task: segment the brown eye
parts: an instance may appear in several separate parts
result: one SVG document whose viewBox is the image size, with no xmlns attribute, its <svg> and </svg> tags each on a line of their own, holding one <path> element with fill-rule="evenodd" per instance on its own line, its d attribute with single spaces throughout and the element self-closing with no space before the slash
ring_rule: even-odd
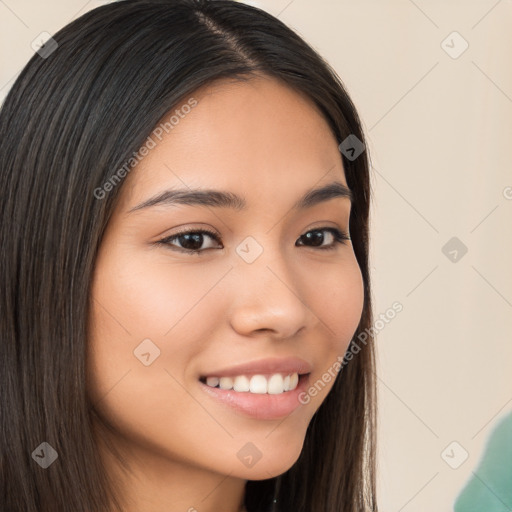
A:
<svg viewBox="0 0 512 512">
<path fill-rule="evenodd" d="M 322 250 L 334 249 L 338 243 L 344 244 L 346 240 L 350 240 L 350 238 L 346 233 L 339 230 L 337 228 L 325 227 L 311 230 L 300 237 L 299 240 L 304 240 L 312 243 L 311 247 L 316 247 Z M 323 245 L 325 238 L 324 232 L 328 232 L 333 238 L 335 242 L 325 245 Z M 298 245 L 304 245 L 303 243 Z"/>
<path fill-rule="evenodd" d="M 164 244 L 169 246 L 174 250 L 191 254 L 198 254 L 212 248 L 213 247 L 209 247 L 201 249 L 205 241 L 205 237 L 213 239 L 219 243 L 221 242 L 217 234 L 208 230 L 189 230 L 174 234 L 159 241 L 158 243 Z M 175 246 L 174 240 L 179 242 L 179 246 Z"/>
</svg>

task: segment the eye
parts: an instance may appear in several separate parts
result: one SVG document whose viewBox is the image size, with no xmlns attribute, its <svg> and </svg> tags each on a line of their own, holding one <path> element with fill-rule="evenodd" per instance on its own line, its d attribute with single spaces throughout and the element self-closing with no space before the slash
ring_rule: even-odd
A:
<svg viewBox="0 0 512 512">
<path fill-rule="evenodd" d="M 167 237 L 156 242 L 156 243 L 168 246 L 173 250 L 186 253 L 190 255 L 203 253 L 208 249 L 212 249 L 215 247 L 208 247 L 200 249 L 204 242 L 204 235 L 220 244 L 221 240 L 218 234 L 210 230 L 202 229 L 200 230 L 194 230 L 182 231 Z M 298 239 L 298 246 L 302 246 L 310 242 L 313 244 L 309 247 L 317 248 L 321 250 L 331 250 L 335 249 L 337 244 L 345 244 L 347 240 L 351 239 L 346 233 L 336 228 L 330 227 L 324 227 L 311 230 L 307 232 Z M 323 244 L 325 240 L 324 232 L 328 233 L 328 238 L 332 238 L 332 243 L 325 245 Z M 179 241 L 179 246 L 174 245 L 173 241 Z"/>
<path fill-rule="evenodd" d="M 171 247 L 171 249 L 190 254 L 198 254 L 205 251 L 206 249 L 198 249 L 203 245 L 204 239 L 204 234 L 220 243 L 220 238 L 215 232 L 204 229 L 199 230 L 191 230 L 179 232 L 163 239 L 158 241 L 157 243 L 167 245 Z M 179 241 L 179 247 L 175 247 L 171 242 L 176 240 Z M 207 248 L 207 249 L 211 249 L 211 247 Z"/>
<path fill-rule="evenodd" d="M 313 247 L 319 248 L 321 250 L 331 250 L 335 249 L 337 244 L 345 244 L 347 240 L 350 240 L 350 237 L 344 232 L 336 228 L 328 227 L 322 227 L 324 228 L 319 228 L 309 231 L 300 237 L 299 240 L 305 240 L 313 242 Z M 325 239 L 323 232 L 327 232 L 333 240 L 333 242 L 327 245 L 322 245 Z"/>
</svg>

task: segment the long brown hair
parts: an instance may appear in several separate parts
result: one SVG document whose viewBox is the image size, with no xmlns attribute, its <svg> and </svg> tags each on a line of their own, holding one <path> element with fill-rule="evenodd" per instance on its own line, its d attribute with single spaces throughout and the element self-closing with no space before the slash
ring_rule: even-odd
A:
<svg viewBox="0 0 512 512">
<path fill-rule="evenodd" d="M 99 459 L 91 424 L 92 407 L 86 398 L 86 354 L 93 268 L 103 233 L 115 206 L 122 182 L 99 198 L 97 191 L 138 150 L 164 114 L 200 87 L 222 78 L 245 80 L 258 73 L 273 77 L 309 97 L 321 111 L 340 144 L 350 135 L 365 140 L 356 110 L 336 73 L 308 44 L 276 18 L 259 9 L 229 0 L 124 0 L 92 10 L 63 28 L 23 69 L 6 98 L 0 112 L 0 306 L 0 396 L 1 400 L 0 509 L 7 512 L 110 512 L 119 508 L 115 486 Z M 309 424 L 301 456 L 289 470 L 273 479 L 247 482 L 245 501 L 248 512 L 337 512 L 376 511 L 375 457 L 376 403 L 374 344 L 370 334 L 361 349 L 343 368 L 332 389 Z M 350 223 L 353 247 L 363 276 L 365 296 L 363 314 L 348 351 L 359 336 L 373 324 L 368 261 L 368 228 L 370 197 L 369 157 L 366 151 L 353 160 L 340 152 L 348 185 L 354 194 Z M 54 448 L 59 458 L 46 469 L 35 463 L 33 452 L 44 442 Z"/>
</svg>

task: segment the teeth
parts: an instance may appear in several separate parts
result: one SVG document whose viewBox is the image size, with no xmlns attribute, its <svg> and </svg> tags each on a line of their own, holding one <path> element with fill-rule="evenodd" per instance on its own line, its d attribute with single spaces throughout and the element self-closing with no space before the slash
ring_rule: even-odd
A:
<svg viewBox="0 0 512 512">
<path fill-rule="evenodd" d="M 246 392 L 250 391 L 250 383 L 249 379 L 245 376 L 237 376 L 234 380 L 233 388 L 235 391 L 242 392 Z"/>
<path fill-rule="evenodd" d="M 216 387 L 219 383 L 219 378 L 215 377 L 208 377 L 206 380 L 207 385 L 212 387 Z"/>
<path fill-rule="evenodd" d="M 249 391 L 252 393 L 263 394 L 267 393 L 267 380 L 264 376 L 260 375 L 255 375 L 251 377 L 250 383 L 250 387 Z"/>
<path fill-rule="evenodd" d="M 284 380 L 281 374 L 274 374 L 276 375 L 272 375 L 268 381 L 268 388 L 267 392 L 270 394 L 278 394 L 283 392 L 284 390 Z"/>
<path fill-rule="evenodd" d="M 298 373 L 294 373 L 284 376 L 278 373 L 270 376 L 268 379 L 262 375 L 254 375 L 249 378 L 244 375 L 233 377 L 206 377 L 206 384 L 211 387 L 218 387 L 224 390 L 228 390 L 232 389 L 238 392 L 249 392 L 257 394 L 279 394 L 284 392 L 293 390 L 297 387 L 299 379 Z"/>
<path fill-rule="evenodd" d="M 221 377 L 219 380 L 219 387 L 222 389 L 232 389 L 233 387 L 233 379 L 229 377 Z"/>
<path fill-rule="evenodd" d="M 296 373 L 290 375 L 290 384 L 289 386 L 291 391 L 297 387 L 298 381 L 298 374 Z"/>
</svg>

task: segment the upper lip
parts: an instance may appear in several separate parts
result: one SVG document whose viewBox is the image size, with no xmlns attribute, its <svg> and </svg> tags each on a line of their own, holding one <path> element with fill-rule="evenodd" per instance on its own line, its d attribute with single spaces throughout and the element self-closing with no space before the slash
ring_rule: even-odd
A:
<svg viewBox="0 0 512 512">
<path fill-rule="evenodd" d="M 294 357 L 288 357 L 284 358 L 269 358 L 256 360 L 251 362 L 243 363 L 215 370 L 208 371 L 207 374 L 202 375 L 202 377 L 214 376 L 219 377 L 232 377 L 242 375 L 268 374 L 277 373 L 292 374 L 290 373 L 306 374 L 311 372 L 312 366 L 306 361 L 300 358 Z"/>
</svg>

